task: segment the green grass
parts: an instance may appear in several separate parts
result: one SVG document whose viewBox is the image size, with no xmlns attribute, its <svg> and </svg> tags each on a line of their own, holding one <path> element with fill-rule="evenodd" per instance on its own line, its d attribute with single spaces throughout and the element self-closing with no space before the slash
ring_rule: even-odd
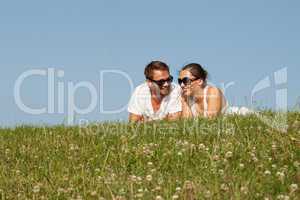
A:
<svg viewBox="0 0 300 200">
<path fill-rule="evenodd" d="M 158 122 L 145 124 L 111 123 L 93 124 L 86 127 L 66 127 L 62 126 L 44 127 L 20 126 L 14 129 L 0 129 L 0 199 L 172 199 L 299 199 L 300 175 L 300 113 L 288 113 L 289 128 L 287 133 L 282 133 L 266 125 L 254 116 L 235 116 L 211 120 L 201 119 L 197 121 Z"/>
</svg>

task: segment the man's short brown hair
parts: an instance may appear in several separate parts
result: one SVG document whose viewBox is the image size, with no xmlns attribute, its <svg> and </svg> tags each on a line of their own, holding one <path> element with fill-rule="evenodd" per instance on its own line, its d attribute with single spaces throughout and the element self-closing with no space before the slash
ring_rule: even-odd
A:
<svg viewBox="0 0 300 200">
<path fill-rule="evenodd" d="M 163 62 L 159 61 L 153 61 L 151 62 L 145 67 L 144 74 L 147 80 L 147 78 L 148 78 L 152 79 L 153 77 L 153 71 L 156 70 L 168 71 L 169 73 L 169 68 L 167 64 Z"/>
</svg>

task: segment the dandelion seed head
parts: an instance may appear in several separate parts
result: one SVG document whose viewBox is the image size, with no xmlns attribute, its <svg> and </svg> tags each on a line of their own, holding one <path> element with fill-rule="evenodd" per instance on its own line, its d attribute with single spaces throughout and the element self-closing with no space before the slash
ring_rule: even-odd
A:
<svg viewBox="0 0 300 200">
<path fill-rule="evenodd" d="M 239 166 L 242 170 L 245 166 L 243 163 L 240 163 Z"/>
<path fill-rule="evenodd" d="M 36 185 L 35 187 L 34 185 L 33 192 L 34 193 L 39 193 L 40 191 L 40 185 Z"/>
<path fill-rule="evenodd" d="M 146 180 L 150 182 L 151 180 L 152 182 L 152 175 L 147 175 L 146 178 Z"/>
<path fill-rule="evenodd" d="M 298 190 L 298 185 L 296 184 L 291 184 L 290 187 L 290 192 L 293 193 Z"/>
<path fill-rule="evenodd" d="M 227 159 L 232 157 L 233 155 L 234 154 L 230 151 L 226 152 L 225 156 Z"/>
<path fill-rule="evenodd" d="M 97 192 L 96 191 L 92 191 L 91 194 L 91 196 L 96 196 L 97 194 Z"/>
<path fill-rule="evenodd" d="M 268 170 L 267 170 L 263 173 L 266 175 L 271 175 L 271 172 Z"/>
<path fill-rule="evenodd" d="M 157 195 L 155 199 L 158 200 L 163 200 L 163 198 L 162 197 L 158 195 L 158 197 Z"/>
</svg>

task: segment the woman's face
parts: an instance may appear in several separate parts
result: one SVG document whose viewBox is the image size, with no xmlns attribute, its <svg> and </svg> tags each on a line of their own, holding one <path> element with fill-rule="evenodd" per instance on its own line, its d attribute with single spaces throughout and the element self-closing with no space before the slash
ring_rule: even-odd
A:
<svg viewBox="0 0 300 200">
<path fill-rule="evenodd" d="M 184 80 L 182 79 L 187 78 L 191 80 L 187 84 L 181 83 L 180 87 L 182 88 L 182 92 L 183 96 L 192 96 L 194 95 L 196 90 L 198 90 L 200 85 L 204 82 L 200 79 L 194 80 L 197 78 L 193 76 L 190 71 L 186 70 L 182 70 L 179 75 L 179 79 Z"/>
</svg>

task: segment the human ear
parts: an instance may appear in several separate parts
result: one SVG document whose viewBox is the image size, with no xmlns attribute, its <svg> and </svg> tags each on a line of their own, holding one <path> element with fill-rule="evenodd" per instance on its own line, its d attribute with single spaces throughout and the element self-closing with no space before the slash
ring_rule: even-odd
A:
<svg viewBox="0 0 300 200">
<path fill-rule="evenodd" d="M 146 80 L 147 85 L 150 87 L 152 87 L 152 82 L 148 80 Z"/>
<path fill-rule="evenodd" d="M 200 79 L 198 80 L 197 81 L 199 86 L 202 86 L 204 83 L 205 82 L 201 79 Z"/>
</svg>

